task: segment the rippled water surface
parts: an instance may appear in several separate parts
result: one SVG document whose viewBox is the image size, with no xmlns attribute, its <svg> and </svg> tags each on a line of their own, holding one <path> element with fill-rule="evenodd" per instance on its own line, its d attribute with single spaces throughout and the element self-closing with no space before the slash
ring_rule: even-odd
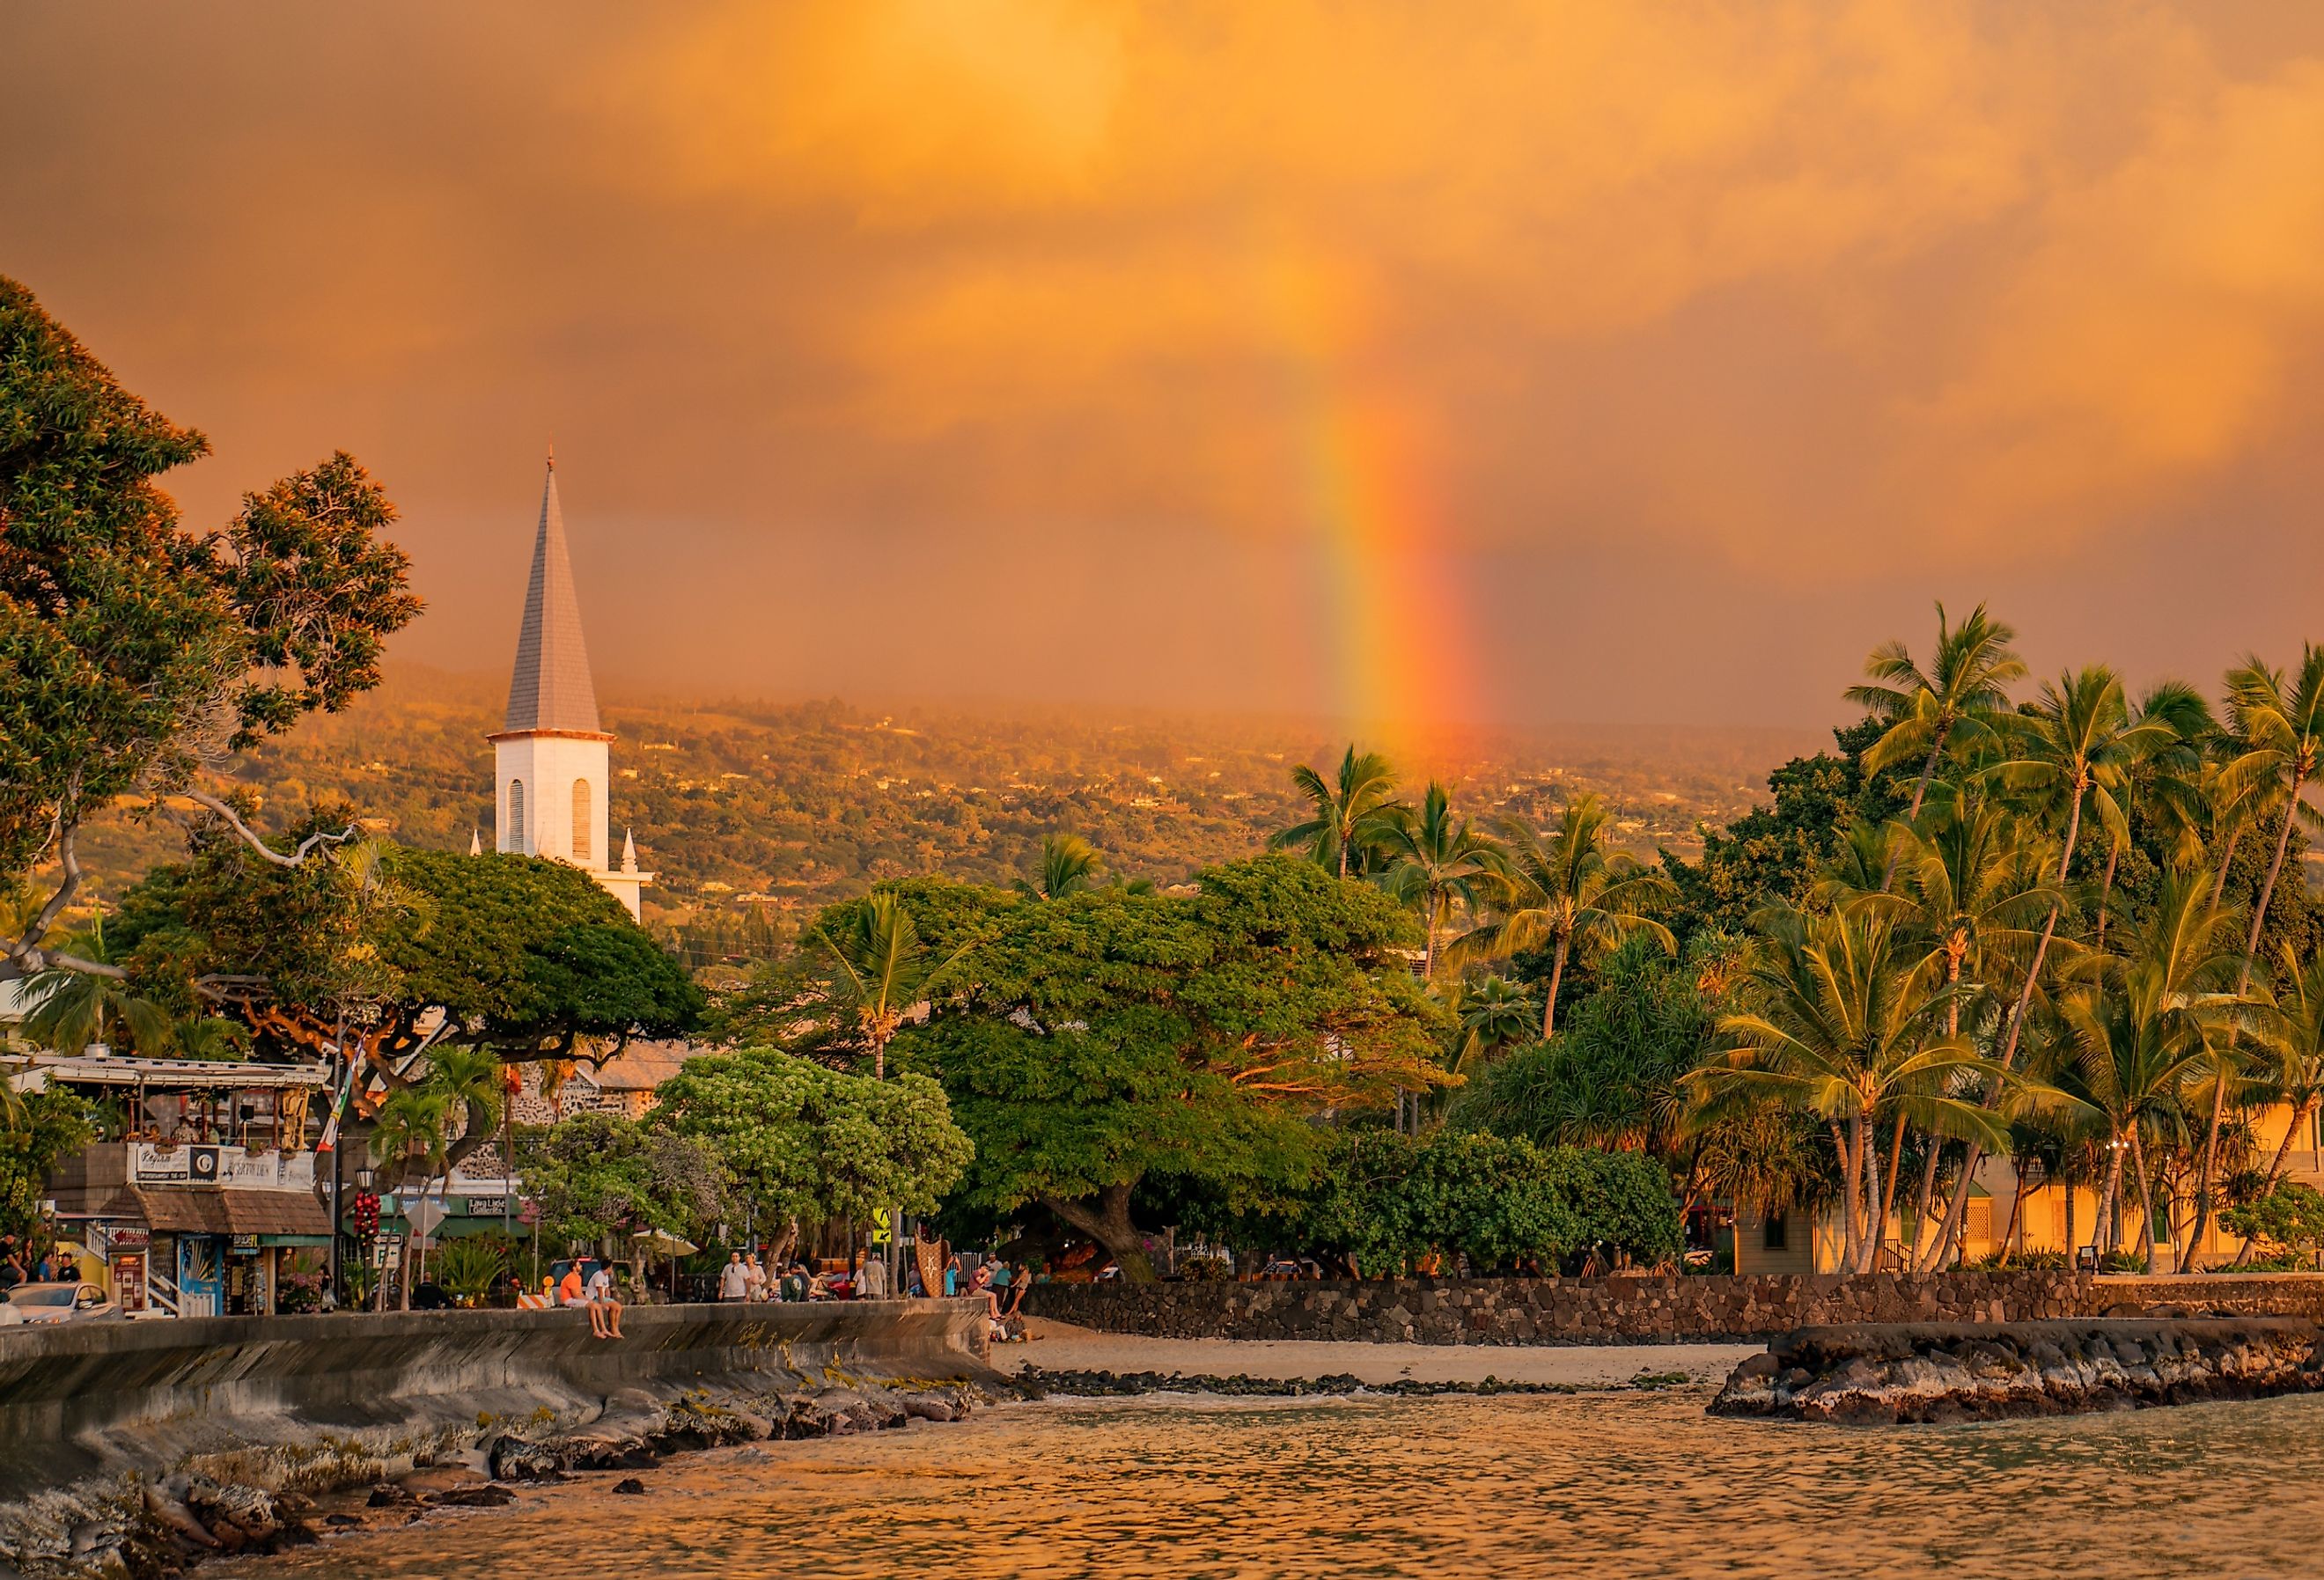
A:
<svg viewBox="0 0 2324 1580">
<path fill-rule="evenodd" d="M 1850 1429 L 1713 1420 L 1693 1390 L 1672 1394 L 1337 1401 L 1144 1400 L 1012 1405 L 957 1426 L 716 1451 L 644 1474 L 650 1497 L 609 1496 L 610 1475 L 530 1493 L 507 1509 L 438 1511 L 410 1526 L 357 1533 L 301 1553 L 207 1573 L 346 1577 L 899 1575 L 1143 1577 L 1496 1575 L 1684 1575 L 2228 1576 L 2324 1575 L 2324 1399 L 2295 1399 L 2069 1419 L 1937 1428 Z"/>
</svg>

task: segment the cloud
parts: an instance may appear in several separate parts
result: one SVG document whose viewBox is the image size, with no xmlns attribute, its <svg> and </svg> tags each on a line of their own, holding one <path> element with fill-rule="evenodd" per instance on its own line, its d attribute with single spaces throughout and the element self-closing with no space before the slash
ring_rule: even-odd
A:
<svg viewBox="0 0 2324 1580">
<path fill-rule="evenodd" d="M 2324 411 L 2324 13 L 2143 0 L 2100 8 L 1848 0 L 1627 6 L 1564 0 L 1127 4 L 1099 0 L 806 0 L 796 5 L 457 7 L 446 1 L 386 13 L 48 9 L 11 18 L 17 51 L 0 53 L 0 200 L 11 263 L 174 414 L 214 431 L 221 457 L 188 486 L 214 495 L 350 442 L 390 468 L 440 600 L 427 639 L 456 649 L 503 623 L 471 573 L 501 568 L 473 524 L 522 510 L 523 468 L 549 432 L 573 458 L 576 518 L 651 523 L 658 557 L 778 576 L 809 533 L 909 561 L 938 542 L 991 593 L 1063 552 L 1082 586 L 1118 584 L 1127 617 L 1177 618 L 1192 584 L 1147 574 L 1151 544 L 1213 544 L 1213 578 L 1293 587 L 1321 532 L 1305 472 L 1314 428 L 1337 411 L 1394 410 L 1429 475 L 1413 481 L 1447 575 L 1548 588 L 1536 602 L 1586 603 L 1563 578 L 1584 564 L 1694 600 L 1658 637 L 1673 676 L 1702 670 L 1719 598 L 1920 605 L 1935 566 L 2006 595 L 2101 553 L 2116 568 L 2153 563 L 2219 512 L 2292 543 L 2324 467 L 2306 439 Z M 1516 673 L 1595 640 L 1586 612 L 1540 633 L 1485 632 L 1486 667 Z M 1193 690 L 1240 696 L 1243 678 L 1190 642 L 1173 661 Z M 765 661 L 779 679 L 837 631 Z M 715 646 L 689 629 L 658 635 L 678 655 Z M 715 661 L 749 667 L 730 630 Z"/>
</svg>

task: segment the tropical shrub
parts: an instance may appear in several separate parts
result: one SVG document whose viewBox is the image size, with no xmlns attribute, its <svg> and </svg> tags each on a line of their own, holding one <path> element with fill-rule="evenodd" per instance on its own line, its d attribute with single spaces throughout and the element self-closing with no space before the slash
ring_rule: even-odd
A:
<svg viewBox="0 0 2324 1580">
<path fill-rule="evenodd" d="M 508 1263 L 512 1246 L 494 1236 L 471 1235 L 447 1239 L 436 1252 L 431 1270 L 437 1281 L 461 1304 L 473 1306 L 482 1300 Z"/>
<path fill-rule="evenodd" d="M 1379 1276 L 1412 1270 L 1429 1256 L 1466 1257 L 1473 1271 L 1579 1267 L 1590 1259 L 1656 1265 L 1676 1261 L 1683 1240 L 1678 1208 L 1663 1166 L 1641 1154 L 1563 1147 L 1539 1148 L 1521 1140 L 1439 1132 L 1421 1141 L 1378 1132 L 1341 1140 L 1313 1192 L 1271 1220 L 1242 1225 L 1245 1238 L 1271 1239 L 1278 1247 L 1350 1263 L 1359 1274 Z"/>
<path fill-rule="evenodd" d="M 2324 1195 L 2310 1186 L 2286 1179 L 2278 1181 L 2268 1194 L 2246 1204 L 2227 1208 L 2222 1215 L 2223 1226 L 2238 1236 L 2273 1248 L 2270 1261 L 2286 1261 L 2292 1267 L 2308 1267 L 2318 1246 L 2324 1245 Z"/>
</svg>

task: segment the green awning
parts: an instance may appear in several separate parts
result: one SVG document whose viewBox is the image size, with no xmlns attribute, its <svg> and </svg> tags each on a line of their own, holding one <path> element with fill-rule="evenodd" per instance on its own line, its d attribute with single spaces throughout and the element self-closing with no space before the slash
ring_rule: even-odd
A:
<svg viewBox="0 0 2324 1580">
<path fill-rule="evenodd" d="M 261 1247 L 327 1247 L 331 1243 L 329 1235 L 318 1234 L 262 1234 L 257 1237 Z"/>
</svg>

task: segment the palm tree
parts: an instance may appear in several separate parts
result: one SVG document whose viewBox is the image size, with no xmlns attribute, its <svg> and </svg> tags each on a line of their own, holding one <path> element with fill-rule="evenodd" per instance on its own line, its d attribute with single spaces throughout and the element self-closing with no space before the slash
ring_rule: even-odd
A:
<svg viewBox="0 0 2324 1580">
<path fill-rule="evenodd" d="M 1922 954 L 1921 968 L 1947 993 L 1945 1036 L 1959 1036 L 1966 984 L 1989 981 L 2000 961 L 2023 954 L 2036 938 L 2032 921 L 2057 905 L 2061 892 L 2048 881 L 2037 848 L 2028 844 L 2017 822 L 1989 799 L 1972 791 L 1940 803 L 1919 828 L 1895 826 L 1892 870 L 1899 879 L 1895 894 L 1862 897 L 1854 903 L 1895 920 Z M 1928 1223 L 1942 1149 L 1932 1143 L 1923 1161 L 1920 1185 L 1913 1204 L 1916 1225 Z M 1889 1190 L 1894 1193 L 1905 1129 L 1901 1112 L 1890 1145 Z M 1941 1243 L 1921 1247 L 1920 1257 L 1932 1263 L 1941 1252 Z"/>
<path fill-rule="evenodd" d="M 2098 963 L 2103 983 L 2065 994 L 2057 1013 L 2088 1100 L 2107 1120 L 2110 1157 L 2096 1243 L 2102 1250 L 2120 1237 L 2115 1232 L 2124 1150 L 2132 1155 L 2150 1224 L 2153 1215 L 2143 1132 L 2177 1105 L 2183 1093 L 2209 1076 L 2225 1084 L 2216 1056 L 2226 1035 L 2241 1017 L 2241 985 L 2232 993 L 2220 990 L 2238 962 L 2232 947 L 2233 916 L 2211 909 L 2200 873 L 2166 873 L 2153 916 L 2137 931 L 2125 957 Z"/>
<path fill-rule="evenodd" d="M 1507 1049 L 1526 1040 L 1532 1034 L 1536 1018 L 1532 996 L 1523 984 L 1497 975 L 1488 975 L 1471 983 L 1460 983 L 1446 997 L 1447 1007 L 1456 1015 L 1459 1030 L 1452 1067 L 1458 1074 L 1471 1058 L 1488 1063 Z"/>
<path fill-rule="evenodd" d="M 124 979 L 66 967 L 52 967 L 31 974 L 23 979 L 22 1033 L 33 1043 L 66 1054 L 78 1054 L 91 1045 L 126 1042 L 141 1053 L 158 1056 L 168 1050 L 173 1030 L 167 1012 L 134 992 Z M 66 947 L 80 958 L 107 966 L 119 966 L 106 940 L 101 914 L 89 933 L 70 938 Z"/>
<path fill-rule="evenodd" d="M 1045 836 L 1038 875 L 1032 880 L 1018 879 L 1015 884 L 1017 891 L 1035 899 L 1054 900 L 1093 887 L 1102 867 L 1102 858 L 1094 845 L 1078 835 L 1065 833 Z"/>
<path fill-rule="evenodd" d="M 818 925 L 815 934 L 835 968 L 823 984 L 823 993 L 834 1007 L 853 1022 L 860 1042 L 872 1054 L 875 1079 L 884 1080 L 884 1054 L 908 1012 L 923 1000 L 933 979 L 964 954 L 968 945 L 932 968 L 908 909 L 892 891 L 881 890 L 866 896 L 836 935 Z"/>
<path fill-rule="evenodd" d="M 2040 700 L 2029 715 L 2012 716 L 2005 725 L 2011 754 L 1984 772 L 1987 781 L 1998 784 L 2037 817 L 2063 824 L 2055 894 L 2009 1023 L 2000 1061 L 2006 1067 L 2013 1063 L 2020 1030 L 2063 908 L 2086 814 L 2113 840 L 2127 840 L 2128 825 L 2124 805 L 2132 770 L 2140 762 L 2182 743 L 2177 708 L 2163 707 L 2132 716 L 2119 677 L 2107 666 L 2094 665 L 2063 674 L 2058 682 L 2044 684 Z"/>
<path fill-rule="evenodd" d="M 2000 1067 L 1978 1056 L 1969 1041 L 1938 1030 L 1951 994 L 1929 991 L 1923 963 L 1889 922 L 1858 909 L 1812 918 L 1794 913 L 1769 917 L 1762 948 L 1748 973 L 1746 992 L 1756 1009 L 1722 1016 L 1718 1026 L 1725 1047 L 1687 1077 L 1702 1120 L 1765 1098 L 1814 1116 L 1831 1131 L 1843 1182 L 1845 1255 L 1856 1272 L 1873 1270 L 1886 1234 L 1877 1126 L 1900 1106 L 1919 1130 L 2007 1145 L 2007 1127 L 1994 1111 L 1949 1093 L 1964 1076 L 2002 1080 Z"/>
<path fill-rule="evenodd" d="M 375 1117 L 371 1144 L 374 1157 L 383 1164 L 393 1161 L 408 1170 L 416 1160 L 423 1177 L 422 1194 L 447 1152 L 451 1106 L 449 1098 L 421 1085 L 398 1090 L 384 1099 Z M 400 1307 L 409 1309 L 414 1256 L 407 1254 L 400 1262 Z"/>
<path fill-rule="evenodd" d="M 1396 772 L 1386 755 L 1373 752 L 1360 753 L 1350 744 L 1333 781 L 1328 781 L 1314 767 L 1302 763 L 1292 771 L 1293 784 L 1312 802 L 1314 816 L 1273 837 L 1272 848 L 1309 847 L 1318 864 L 1335 867 L 1342 879 L 1349 876 L 1351 856 L 1360 853 L 1381 827 L 1397 781 Z"/>
<path fill-rule="evenodd" d="M 1433 979 L 1441 935 L 1456 903 L 1476 910 L 1481 883 L 1491 872 L 1492 854 L 1489 842 L 1452 814 L 1449 795 L 1443 784 L 1431 781 L 1418 810 L 1397 807 L 1382 820 L 1379 847 L 1386 864 L 1382 886 L 1423 916 L 1426 932 L 1423 966 L 1423 980 Z"/>
<path fill-rule="evenodd" d="M 2087 812 L 2110 840 L 2127 841 L 2128 825 L 2124 805 L 2133 771 L 2145 760 L 2181 745 L 2181 707 L 2169 701 L 2133 716 L 2120 678 L 2107 666 L 2093 664 L 2045 685 L 2032 711 L 1996 721 L 1996 730 L 2006 743 L 2008 755 L 1979 774 L 1980 782 L 2000 786 L 2038 819 L 2063 825 L 2054 896 L 2005 1026 L 1998 1062 L 2004 1070 L 2014 1068 L 2020 1041 L 2064 905 Z M 1973 1139 L 1941 1227 L 1938 1256 L 1959 1237 L 1981 1150 Z"/>
<path fill-rule="evenodd" d="M 2295 1138 L 2306 1129 L 2324 1099 L 2324 952 L 2312 956 L 2302 969 L 2288 945 L 2282 951 L 2284 986 L 2277 995 L 2276 1037 L 2270 1039 L 2264 1053 L 2264 1086 L 2271 1099 L 2292 1109 L 2291 1119 L 2268 1169 L 2267 1181 L 2270 1187 L 2282 1177 Z"/>
<path fill-rule="evenodd" d="M 1583 792 L 1564 808 L 1557 826 L 1545 836 L 1521 819 L 1508 819 L 1502 824 L 1503 846 L 1495 855 L 1489 882 L 1499 913 L 1462 937 L 1456 947 L 1463 958 L 1502 956 L 1545 947 L 1553 950 L 1552 974 L 1545 993 L 1541 1034 L 1545 1040 L 1554 1034 L 1556 1001 L 1570 953 L 1578 941 L 1587 950 L 1600 950 L 1636 932 L 1646 932 L 1672 953 L 1675 943 L 1667 927 L 1642 914 L 1646 907 L 1675 897 L 1672 881 L 1625 852 L 1607 850 L 1606 834 L 1611 816 L 1595 793 Z"/>
<path fill-rule="evenodd" d="M 1906 817 L 1917 817 L 1935 772 L 1948 750 L 1970 735 L 1981 735 L 2011 707 L 2006 688 L 2027 675 L 2026 666 L 2011 646 L 2015 630 L 1989 618 L 1982 603 L 1957 628 L 1950 624 L 1942 603 L 1937 604 L 1939 627 L 1929 669 L 1923 672 L 1903 641 L 1886 642 L 1869 654 L 1864 670 L 1870 683 L 1849 688 L 1844 696 L 1884 720 L 1888 728 L 1865 754 L 1866 768 L 1882 772 L 1919 756 L 1923 763 Z"/>
<path fill-rule="evenodd" d="M 2254 656 L 2227 672 L 2227 709 L 2232 733 L 2247 746 L 2243 754 L 2227 765 L 2223 777 L 2230 790 L 2247 782 L 2264 787 L 2262 794 L 2282 802 L 2281 824 L 2270 864 L 2251 912 L 2236 988 L 2238 997 L 2247 990 L 2261 933 L 2283 865 L 2294 818 L 2308 812 L 2301 792 L 2324 765 L 2324 650 L 2312 643 L 2304 645 L 2301 666 L 2290 679 Z M 2190 1271 L 2213 1212 L 2220 1132 L 2227 1105 L 2227 1077 L 2224 1067 L 2214 1090 L 2198 1187 L 2196 1219 L 2181 1258 L 2181 1271 Z"/>
<path fill-rule="evenodd" d="M 247 1058 L 252 1036 L 249 1028 L 241 1022 L 216 1015 L 196 1015 L 173 1021 L 169 1030 L 169 1045 L 176 1057 L 192 1060 L 232 1061 Z"/>
</svg>

